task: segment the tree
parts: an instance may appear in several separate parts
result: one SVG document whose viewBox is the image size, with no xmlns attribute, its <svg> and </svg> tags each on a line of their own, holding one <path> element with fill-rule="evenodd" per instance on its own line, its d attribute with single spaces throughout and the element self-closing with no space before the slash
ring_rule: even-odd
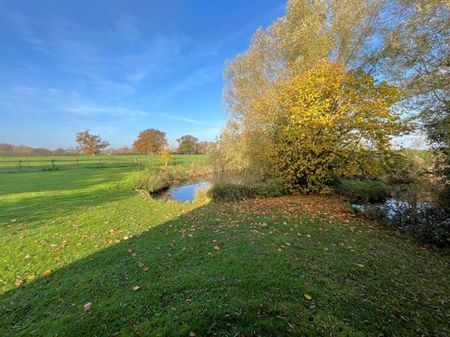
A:
<svg viewBox="0 0 450 337">
<path fill-rule="evenodd" d="M 179 145 L 178 146 L 177 152 L 181 154 L 194 154 L 198 152 L 198 146 L 199 142 L 198 138 L 195 137 L 191 135 L 185 135 L 177 139 L 177 141 Z"/>
<path fill-rule="evenodd" d="M 376 83 L 373 78 L 362 72 L 346 72 L 342 66 L 324 60 L 318 62 L 313 68 L 287 81 L 281 81 L 275 85 L 273 90 L 254 107 L 255 116 L 251 124 L 245 127 L 245 133 L 249 132 L 250 137 L 264 145 L 267 151 L 263 152 L 253 144 L 251 157 L 266 174 L 282 178 L 285 185 L 294 191 L 309 192 L 324 192 L 334 176 L 339 176 L 345 173 L 363 172 L 370 176 L 380 172 L 379 162 L 390 156 L 390 138 L 401 133 L 404 129 L 404 125 L 397 114 L 391 110 L 392 105 L 397 102 L 398 96 L 396 88 L 385 83 Z M 255 120 L 261 121 L 256 128 Z"/>
<path fill-rule="evenodd" d="M 197 152 L 201 154 L 205 154 L 209 153 L 210 149 L 212 145 L 211 142 L 207 141 L 202 141 L 198 143 L 197 148 Z"/>
<path fill-rule="evenodd" d="M 81 153 L 94 155 L 98 154 L 102 150 L 109 146 L 108 142 L 101 139 L 100 135 L 94 135 L 90 134 L 89 130 L 85 130 L 87 131 L 79 132 L 76 136 L 76 142 L 79 144 Z"/>
<path fill-rule="evenodd" d="M 397 6 L 393 7 L 391 16 L 396 17 L 399 24 L 383 31 L 385 43 L 380 53 L 384 58 L 383 64 L 386 75 L 388 75 L 402 87 L 408 98 L 405 102 L 405 106 L 411 111 L 419 112 L 417 120 L 425 133 L 431 146 L 441 160 L 441 169 L 436 172 L 442 177 L 441 181 L 444 188 L 443 203 L 450 204 L 450 75 L 450 2 L 438 0 L 397 0 Z"/>
<path fill-rule="evenodd" d="M 351 0 L 346 1 L 340 0 L 331 1 L 315 0 L 289 0 L 287 6 L 287 13 L 266 29 L 258 29 L 254 35 L 248 50 L 238 56 L 233 60 L 226 63 L 224 98 L 226 108 L 230 112 L 231 118 L 239 120 L 252 113 L 253 105 L 269 91 L 273 88 L 274 83 L 294 77 L 313 67 L 320 59 L 326 59 L 332 62 L 336 62 L 346 69 L 364 69 L 376 61 L 366 56 L 373 50 L 373 40 L 377 35 L 381 26 L 383 4 L 387 1 Z"/>
<path fill-rule="evenodd" d="M 164 164 L 165 169 L 168 165 L 169 160 L 170 162 L 171 156 L 170 150 L 167 146 L 166 148 L 162 149 L 159 156 L 159 160 L 164 163 Z"/>
<path fill-rule="evenodd" d="M 133 144 L 133 148 L 135 152 L 140 153 L 151 154 L 160 153 L 167 145 L 166 133 L 156 129 L 147 129 L 141 132 L 138 137 Z"/>
<path fill-rule="evenodd" d="M 12 144 L 0 143 L 0 155 L 4 155 L 6 156 L 14 154 L 14 146 Z"/>
</svg>

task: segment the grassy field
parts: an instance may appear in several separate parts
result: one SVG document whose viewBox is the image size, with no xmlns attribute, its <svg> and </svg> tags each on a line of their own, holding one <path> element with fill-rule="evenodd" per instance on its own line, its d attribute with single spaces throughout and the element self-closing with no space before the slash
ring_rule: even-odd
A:
<svg viewBox="0 0 450 337">
<path fill-rule="evenodd" d="M 359 336 L 449 336 L 449 252 L 420 246 L 405 237 L 353 217 L 338 197 L 298 196 L 220 204 L 161 202 L 142 198 L 132 192 L 136 171 L 133 167 L 33 172 L 0 173 L 0 336 L 189 336 Z M 92 310 L 85 312 L 84 305 L 90 302 Z"/>
<path fill-rule="evenodd" d="M 0 156 L 0 171 L 16 171 L 20 170 L 25 171 L 72 169 L 79 168 L 94 168 L 115 167 L 153 165 L 162 165 L 158 155 L 103 155 L 95 156 L 81 155 L 79 156 L 41 156 L 15 157 Z M 206 162 L 207 155 L 172 155 L 169 162 L 170 165 L 184 165 L 192 163 L 200 164 Z"/>
</svg>

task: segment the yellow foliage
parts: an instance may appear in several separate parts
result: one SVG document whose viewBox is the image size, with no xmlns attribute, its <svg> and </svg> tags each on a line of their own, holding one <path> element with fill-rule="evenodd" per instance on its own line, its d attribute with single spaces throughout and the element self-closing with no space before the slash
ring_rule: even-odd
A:
<svg viewBox="0 0 450 337">
<path fill-rule="evenodd" d="M 362 167 L 369 172 L 375 169 L 375 160 L 368 162 L 366 158 L 375 154 L 381 155 L 389 151 L 390 138 L 403 129 L 398 115 L 392 112 L 392 106 L 398 99 L 397 89 L 384 83 L 378 84 L 367 74 L 346 72 L 339 64 L 321 60 L 311 69 L 286 81 L 280 81 L 274 85 L 272 90 L 253 105 L 253 111 L 243 123 L 243 135 L 266 146 L 269 150 L 260 155 L 260 145 L 253 155 L 254 160 L 259 160 L 258 165 L 266 167 L 268 172 L 280 176 L 291 190 L 305 192 L 327 192 L 326 184 L 336 175 L 353 171 Z M 257 128 L 252 127 L 257 120 Z"/>
<path fill-rule="evenodd" d="M 159 160 L 164 163 L 165 168 L 167 166 L 169 161 L 171 157 L 171 155 L 170 151 L 166 148 L 165 148 L 160 152 L 159 156 Z"/>
</svg>

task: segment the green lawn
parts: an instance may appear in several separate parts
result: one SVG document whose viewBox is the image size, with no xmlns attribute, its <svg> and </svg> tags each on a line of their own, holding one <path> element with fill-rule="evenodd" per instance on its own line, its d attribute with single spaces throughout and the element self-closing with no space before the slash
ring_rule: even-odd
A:
<svg viewBox="0 0 450 337">
<path fill-rule="evenodd" d="M 83 155 L 77 156 L 28 156 L 24 157 L 8 156 L 0 156 L 0 171 L 28 171 L 32 170 L 36 171 L 57 169 L 58 170 L 65 169 L 115 167 L 151 165 L 162 165 L 158 155 L 99 155 L 95 156 Z M 202 164 L 207 160 L 207 155 L 196 154 L 198 155 L 172 155 L 169 164 L 172 165 Z"/>
<path fill-rule="evenodd" d="M 450 301 L 449 262 L 448 251 L 422 247 L 405 237 L 351 217 L 337 198 L 322 196 L 290 197 L 223 204 L 178 203 L 147 200 L 131 192 L 136 172 L 133 168 L 109 168 L 39 172 L 0 173 L 0 336 L 188 336 L 193 332 L 199 336 L 447 336 Z M 92 311 L 84 312 L 83 305 L 92 302 Z"/>
</svg>

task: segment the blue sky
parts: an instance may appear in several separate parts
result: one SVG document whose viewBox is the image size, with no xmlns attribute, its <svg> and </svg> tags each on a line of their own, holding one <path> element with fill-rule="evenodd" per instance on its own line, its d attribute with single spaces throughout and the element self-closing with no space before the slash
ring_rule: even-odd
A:
<svg viewBox="0 0 450 337">
<path fill-rule="evenodd" d="M 213 139 L 218 135 L 226 117 L 222 102 L 224 62 L 246 49 L 253 33 L 260 26 L 266 26 L 284 13 L 285 0 L 204 0 L 124 1 L 98 0 L 94 1 L 28 0 L 0 1 L 0 142 L 52 148 L 73 146 L 76 132 L 86 129 L 99 133 L 115 147 L 130 145 L 142 129 L 155 128 L 166 131 L 172 144 L 182 134 L 192 134 L 203 140 Z"/>
</svg>

